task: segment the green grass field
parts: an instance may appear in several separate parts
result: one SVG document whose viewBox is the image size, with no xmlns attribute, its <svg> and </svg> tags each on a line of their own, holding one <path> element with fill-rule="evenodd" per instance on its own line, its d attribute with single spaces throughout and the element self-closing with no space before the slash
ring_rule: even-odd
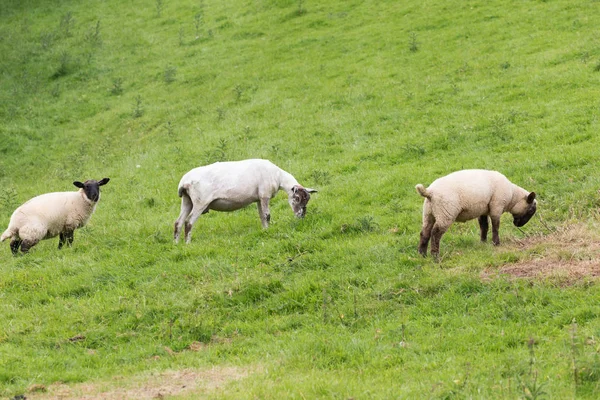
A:
<svg viewBox="0 0 600 400">
<path fill-rule="evenodd" d="M 515 398 L 540 399 L 597 398 L 600 388 L 600 292 L 594 278 L 600 253 L 599 225 L 600 2 L 592 0 L 457 1 L 167 0 L 1 0 L 0 5 L 0 231 L 4 230 L 15 207 L 32 197 L 45 192 L 76 190 L 72 181 L 110 177 L 90 224 L 75 232 L 74 247 L 57 251 L 58 238 L 42 242 L 26 256 L 13 257 L 6 241 L 0 248 L 0 397 L 45 398 L 59 382 L 76 393 L 84 385 L 96 385 L 93 395 L 150 381 L 147 377 L 192 370 L 201 384 L 165 396 L 172 398 L 266 399 Z M 538 214 L 519 231 L 505 215 L 500 229 L 501 247 L 480 243 L 477 221 L 453 225 L 441 242 L 441 263 L 417 255 L 423 201 L 413 187 L 462 168 L 496 169 L 515 183 L 538 194 Z M 209 162 L 265 157 L 294 175 L 301 183 L 319 190 L 311 199 L 306 219 L 295 220 L 283 193 L 271 201 L 272 225 L 263 231 L 255 206 L 233 213 L 211 212 L 197 220 L 191 245 L 172 243 L 172 225 L 179 212 L 177 185 L 184 172 Z M 550 275 L 517 277 L 504 271 L 533 264 L 551 269 Z M 128 391 L 119 398 L 143 398 Z"/>
</svg>

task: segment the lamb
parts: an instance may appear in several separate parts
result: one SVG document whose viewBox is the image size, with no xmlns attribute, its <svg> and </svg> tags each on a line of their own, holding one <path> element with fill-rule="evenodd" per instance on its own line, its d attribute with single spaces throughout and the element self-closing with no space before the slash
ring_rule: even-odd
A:
<svg viewBox="0 0 600 400">
<path fill-rule="evenodd" d="M 11 237 L 10 247 L 12 252 L 16 257 L 20 246 L 21 252 L 26 253 L 41 240 L 52 238 L 59 235 L 59 244 L 57 248 L 61 249 L 65 243 L 69 246 L 72 246 L 74 230 L 86 225 L 95 209 L 100 197 L 100 186 L 108 184 L 109 178 L 105 178 L 99 181 L 89 180 L 83 183 L 78 181 L 72 182 L 79 190 L 75 192 L 57 192 L 40 195 L 31 199 L 16 209 L 12 214 L 8 228 L 0 237 L 1 242 Z"/>
<path fill-rule="evenodd" d="M 254 202 L 258 204 L 258 211 L 263 228 L 268 228 L 270 220 L 269 202 L 279 190 L 284 190 L 288 196 L 288 201 L 296 217 L 301 218 L 305 216 L 310 194 L 317 190 L 304 187 L 290 174 L 267 160 L 259 159 L 247 159 L 247 160 L 228 162 L 218 162 L 193 169 L 184 175 L 180 181 L 178 188 L 178 195 L 182 198 L 180 214 L 174 225 L 174 241 L 178 243 L 182 227 L 185 223 L 185 241 L 190 244 L 192 227 L 200 215 L 207 213 L 211 210 L 228 212 L 240 209 Z"/>
<path fill-rule="evenodd" d="M 474 169 L 457 171 L 436 180 L 427 188 L 420 184 L 416 185 L 417 192 L 425 198 L 423 209 L 423 223 L 418 250 L 421 255 L 426 256 L 429 239 L 432 238 L 431 253 L 437 260 L 439 256 L 439 244 L 442 236 L 454 221 L 465 222 L 472 219 L 478 218 L 482 243 L 487 240 L 488 226 L 488 215 L 492 222 L 492 241 L 495 246 L 500 244 L 498 232 L 502 213 L 509 212 L 513 215 L 513 222 L 515 226 L 520 227 L 526 224 L 536 212 L 537 204 L 535 192 L 530 192 L 512 183 L 503 175 L 497 171 L 481 170 Z"/>
</svg>

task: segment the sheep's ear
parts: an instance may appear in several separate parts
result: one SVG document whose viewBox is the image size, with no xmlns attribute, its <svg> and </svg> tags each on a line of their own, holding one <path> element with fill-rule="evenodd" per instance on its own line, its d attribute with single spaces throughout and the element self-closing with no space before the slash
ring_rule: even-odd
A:
<svg viewBox="0 0 600 400">
<path fill-rule="evenodd" d="M 527 199 L 527 203 L 531 204 L 535 199 L 536 198 L 536 194 L 535 192 L 531 192 L 528 196 Z"/>
<path fill-rule="evenodd" d="M 110 178 L 104 178 L 98 182 L 99 187 L 100 186 L 104 185 L 109 182 Z"/>
<path fill-rule="evenodd" d="M 309 193 L 316 193 L 319 192 L 315 189 L 309 188 L 305 188 L 305 190 Z"/>
<path fill-rule="evenodd" d="M 79 181 L 77 181 L 73 182 L 74 185 L 79 188 L 84 188 L 84 184 L 83 183 Z"/>
</svg>

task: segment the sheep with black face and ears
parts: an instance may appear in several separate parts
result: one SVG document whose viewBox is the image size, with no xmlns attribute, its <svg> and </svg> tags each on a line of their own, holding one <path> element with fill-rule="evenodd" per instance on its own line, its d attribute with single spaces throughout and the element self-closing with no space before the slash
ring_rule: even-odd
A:
<svg viewBox="0 0 600 400">
<path fill-rule="evenodd" d="M 423 223 L 418 250 L 421 255 L 426 256 L 428 244 L 431 236 L 431 253 L 435 258 L 439 257 L 439 244 L 442 236 L 454 221 L 464 222 L 478 217 L 481 235 L 481 241 L 485 242 L 487 238 L 489 216 L 492 222 L 492 241 L 494 245 L 499 245 L 500 241 L 498 233 L 501 215 L 505 212 L 510 212 L 513 216 L 513 222 L 515 226 L 520 227 L 526 224 L 535 213 L 537 207 L 536 194 L 528 191 L 512 183 L 503 175 L 497 171 L 481 170 L 474 169 L 457 171 L 436 180 L 427 188 L 420 184 L 416 185 L 417 192 L 425 198 L 423 209 Z"/>
<path fill-rule="evenodd" d="M 185 239 L 188 244 L 191 240 L 191 231 L 194 224 L 201 215 L 207 213 L 211 210 L 228 212 L 240 209 L 252 203 L 257 203 L 259 214 L 263 228 L 268 228 L 270 220 L 269 202 L 279 190 L 284 190 L 288 196 L 288 201 L 296 217 L 301 218 L 305 216 L 310 194 L 317 190 L 304 187 L 290 174 L 267 160 L 259 159 L 249 159 L 240 161 L 226 162 L 219 162 L 193 169 L 184 175 L 180 181 L 178 188 L 178 195 L 182 198 L 180 214 L 174 224 L 174 241 L 178 243 L 182 228 L 185 224 Z"/>
<path fill-rule="evenodd" d="M 57 192 L 44 194 L 31 199 L 16 209 L 12 214 L 8 228 L 0 237 L 1 242 L 11 237 L 10 245 L 13 255 L 17 255 L 20 247 L 22 252 L 26 253 L 41 240 L 60 236 L 58 248 L 62 248 L 64 244 L 72 246 L 74 230 L 86 225 L 95 209 L 100 197 L 100 186 L 108 184 L 109 178 L 104 178 L 100 181 L 88 180 L 83 183 L 78 181 L 72 182 L 80 190 L 72 192 Z"/>
</svg>

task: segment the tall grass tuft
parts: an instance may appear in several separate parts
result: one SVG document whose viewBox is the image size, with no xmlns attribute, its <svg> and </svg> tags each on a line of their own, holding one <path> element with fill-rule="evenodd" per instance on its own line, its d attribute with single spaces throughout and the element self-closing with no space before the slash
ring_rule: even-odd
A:
<svg viewBox="0 0 600 400">
<path fill-rule="evenodd" d="M 132 113 L 133 118 L 139 118 L 144 115 L 144 111 L 142 103 L 142 98 L 139 94 L 135 96 L 135 104 Z"/>
</svg>

